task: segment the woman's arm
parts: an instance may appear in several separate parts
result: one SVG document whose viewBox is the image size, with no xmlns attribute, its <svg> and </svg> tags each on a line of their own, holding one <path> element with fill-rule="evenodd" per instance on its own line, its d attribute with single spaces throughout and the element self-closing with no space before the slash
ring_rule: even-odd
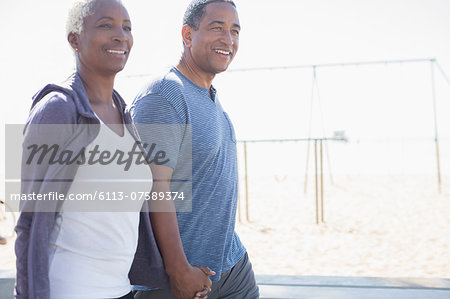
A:
<svg viewBox="0 0 450 299">
<path fill-rule="evenodd" d="M 42 202 L 26 202 L 21 208 L 21 212 L 16 227 L 17 237 L 15 245 L 17 275 L 15 292 L 17 298 L 50 298 L 48 273 L 49 261 L 49 246 L 50 234 L 54 225 L 56 214 L 56 203 Z M 45 182 L 55 177 L 54 172 L 55 165 L 51 165 L 45 160 L 41 163 L 26 163 L 28 158 L 27 146 L 34 144 L 64 144 L 71 137 L 72 131 L 70 124 L 75 124 L 77 120 L 76 110 L 72 99 L 61 92 L 53 92 L 44 96 L 39 102 L 34 105 L 26 124 L 25 134 L 23 145 L 21 194 L 41 194 L 50 192 L 57 188 L 62 188 L 62 184 Z M 46 129 L 53 127 L 50 134 Z"/>
</svg>

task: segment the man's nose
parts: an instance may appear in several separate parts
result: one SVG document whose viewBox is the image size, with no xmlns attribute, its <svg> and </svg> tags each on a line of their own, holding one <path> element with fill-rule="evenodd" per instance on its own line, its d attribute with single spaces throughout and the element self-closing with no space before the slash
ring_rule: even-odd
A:
<svg viewBox="0 0 450 299">
<path fill-rule="evenodd" d="M 227 45 L 233 45 L 235 41 L 234 42 L 234 37 L 232 35 L 230 31 L 224 31 L 221 37 L 221 42 Z"/>
</svg>

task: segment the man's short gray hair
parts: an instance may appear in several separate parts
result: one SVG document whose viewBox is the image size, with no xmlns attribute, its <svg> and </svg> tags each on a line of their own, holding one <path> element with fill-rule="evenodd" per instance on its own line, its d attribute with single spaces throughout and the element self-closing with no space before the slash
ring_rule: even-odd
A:
<svg viewBox="0 0 450 299">
<path fill-rule="evenodd" d="M 93 10 L 95 3 L 100 0 L 82 0 L 76 2 L 69 11 L 66 24 L 66 34 L 73 33 L 80 34 L 83 30 L 84 23 L 84 19 L 95 12 Z M 121 0 L 114 0 L 119 4 L 123 5 Z"/>
<path fill-rule="evenodd" d="M 202 18 L 207 4 L 218 2 L 228 3 L 232 5 L 234 7 L 236 7 L 235 3 L 231 0 L 192 0 L 188 6 L 185 12 L 183 19 L 183 26 L 187 25 L 191 26 L 194 30 L 198 30 L 200 22 Z"/>
</svg>

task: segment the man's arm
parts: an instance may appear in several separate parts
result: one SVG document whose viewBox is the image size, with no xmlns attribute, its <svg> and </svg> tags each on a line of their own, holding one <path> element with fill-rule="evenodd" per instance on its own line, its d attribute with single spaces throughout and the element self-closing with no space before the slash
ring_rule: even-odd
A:
<svg viewBox="0 0 450 299">
<path fill-rule="evenodd" d="M 191 266 L 187 260 L 183 248 L 180 236 L 174 203 L 170 200 L 160 200 L 151 202 L 151 211 L 150 213 L 152 225 L 158 245 L 164 260 L 166 272 L 169 276 L 171 291 L 174 296 L 181 299 L 202 298 L 207 294 L 210 289 L 212 283 L 208 276 L 216 273 L 205 267 L 201 267 Z M 151 164 L 154 182 L 152 192 L 164 192 L 163 194 L 168 194 L 166 192 L 170 192 L 170 181 L 172 177 L 173 169 L 167 166 Z"/>
</svg>

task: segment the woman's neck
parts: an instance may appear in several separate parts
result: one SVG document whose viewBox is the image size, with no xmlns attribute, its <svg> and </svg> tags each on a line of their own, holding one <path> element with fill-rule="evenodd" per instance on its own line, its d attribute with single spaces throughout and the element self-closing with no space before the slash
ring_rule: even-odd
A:
<svg viewBox="0 0 450 299">
<path fill-rule="evenodd" d="M 114 81 L 115 75 L 107 76 L 103 76 L 81 69 L 76 70 L 80 76 L 84 86 L 89 100 L 91 104 L 100 105 L 112 105 L 112 93 L 114 85 Z"/>
</svg>

